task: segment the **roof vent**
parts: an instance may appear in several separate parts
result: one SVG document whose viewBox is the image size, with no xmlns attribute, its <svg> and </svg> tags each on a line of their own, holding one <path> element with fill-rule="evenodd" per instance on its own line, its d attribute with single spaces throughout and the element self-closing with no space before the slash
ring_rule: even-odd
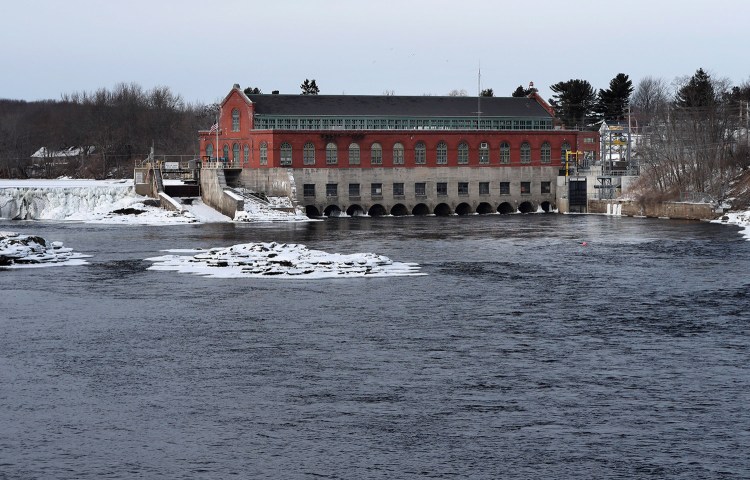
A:
<svg viewBox="0 0 750 480">
<path fill-rule="evenodd" d="M 240 89 L 240 84 L 236 83 L 233 86 L 233 88 L 238 89 Z"/>
</svg>

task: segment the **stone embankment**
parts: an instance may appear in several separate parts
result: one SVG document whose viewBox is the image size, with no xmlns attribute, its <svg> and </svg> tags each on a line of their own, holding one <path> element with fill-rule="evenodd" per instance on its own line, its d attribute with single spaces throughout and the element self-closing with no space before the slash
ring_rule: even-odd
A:
<svg viewBox="0 0 750 480">
<path fill-rule="evenodd" d="M 588 213 L 612 214 L 614 212 L 624 216 L 633 216 L 663 218 L 695 220 L 713 220 L 721 217 L 723 211 L 708 203 L 662 202 L 650 204 L 644 204 L 635 201 L 614 199 L 616 200 L 589 200 L 588 207 Z"/>
</svg>

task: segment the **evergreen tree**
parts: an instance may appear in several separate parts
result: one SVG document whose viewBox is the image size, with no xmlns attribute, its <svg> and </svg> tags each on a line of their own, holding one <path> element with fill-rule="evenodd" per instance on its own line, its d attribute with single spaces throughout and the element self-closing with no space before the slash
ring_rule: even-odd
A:
<svg viewBox="0 0 750 480">
<path fill-rule="evenodd" d="M 319 95 L 319 89 L 316 83 L 315 79 L 310 80 L 306 79 L 301 85 L 302 92 L 301 95 Z"/>
<path fill-rule="evenodd" d="M 254 94 L 260 94 L 262 93 L 260 89 L 256 87 L 255 88 L 249 87 L 248 87 L 244 89 L 244 93 L 247 95 Z"/>
<path fill-rule="evenodd" d="M 492 88 L 490 88 L 482 90 L 480 96 L 485 97 L 494 97 L 494 93 Z"/>
<path fill-rule="evenodd" d="M 627 75 L 623 73 L 619 73 L 610 82 L 608 89 L 599 91 L 595 110 L 600 119 L 609 122 L 622 120 L 625 118 L 631 95 L 634 89 L 632 82 Z"/>
<path fill-rule="evenodd" d="M 596 104 L 596 94 L 593 88 L 587 80 L 572 79 L 565 82 L 559 82 L 549 87 L 555 94 L 549 101 L 555 111 L 556 117 L 569 127 L 584 127 L 589 124 L 594 120 L 594 108 Z"/>
<path fill-rule="evenodd" d="M 522 85 L 519 85 L 513 93 L 512 92 L 512 97 L 520 98 L 521 97 L 526 97 L 525 90 Z"/>
<path fill-rule="evenodd" d="M 521 97 L 526 97 L 538 91 L 537 89 L 533 87 L 533 86 L 529 88 L 525 88 L 521 85 L 520 84 L 512 94 L 512 97 L 520 98 Z"/>
<path fill-rule="evenodd" d="M 718 100 L 714 84 L 710 76 L 700 67 L 696 72 L 678 91 L 675 98 L 675 105 L 681 108 L 699 108 L 712 107 L 716 105 Z"/>
</svg>

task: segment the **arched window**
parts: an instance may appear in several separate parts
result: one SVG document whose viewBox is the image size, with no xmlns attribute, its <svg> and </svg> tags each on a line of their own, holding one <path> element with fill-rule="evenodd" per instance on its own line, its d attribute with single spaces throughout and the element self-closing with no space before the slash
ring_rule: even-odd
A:
<svg viewBox="0 0 750 480">
<path fill-rule="evenodd" d="M 264 141 L 260 143 L 260 165 L 267 165 L 268 161 L 268 149 L 267 142 Z"/>
<path fill-rule="evenodd" d="M 337 146 L 335 143 L 331 142 L 326 145 L 326 165 L 333 165 L 337 164 Z"/>
<path fill-rule="evenodd" d="M 415 164 L 426 164 L 426 148 L 424 142 L 418 142 L 415 146 Z"/>
<path fill-rule="evenodd" d="M 373 143 L 371 147 L 371 165 L 382 165 L 382 146 L 378 143 Z"/>
<path fill-rule="evenodd" d="M 280 166 L 292 166 L 292 147 L 289 143 L 285 142 L 281 144 L 280 151 Z"/>
<path fill-rule="evenodd" d="M 481 144 L 480 142 L 479 155 L 479 163 L 482 164 L 489 164 L 490 156 L 489 148 L 489 144 L 486 142 L 482 142 Z"/>
<path fill-rule="evenodd" d="M 520 149 L 520 159 L 521 163 L 530 163 L 531 161 L 531 148 L 528 142 L 523 142 Z"/>
<path fill-rule="evenodd" d="M 228 145 L 224 145 L 223 148 L 223 161 L 228 161 L 229 159 L 229 147 Z"/>
<path fill-rule="evenodd" d="M 235 162 L 239 162 L 240 160 L 240 146 L 238 143 L 234 143 L 232 147 L 232 161 Z"/>
<path fill-rule="evenodd" d="M 397 142 L 393 147 L 393 165 L 404 165 L 404 148 L 402 144 Z"/>
<path fill-rule="evenodd" d="M 246 143 L 243 148 L 243 161 L 244 163 L 248 163 L 249 159 L 249 153 L 250 149 L 248 145 Z"/>
<path fill-rule="evenodd" d="M 233 109 L 232 112 L 232 132 L 236 132 L 240 131 L 240 113 L 239 109 Z"/>
<path fill-rule="evenodd" d="M 349 165 L 360 165 L 360 146 L 356 143 L 351 143 L 349 146 Z"/>
<path fill-rule="evenodd" d="M 447 144 L 443 141 L 438 143 L 436 150 L 436 164 L 447 164 L 448 159 L 447 150 Z"/>
<path fill-rule="evenodd" d="M 205 152 L 207 157 L 209 157 L 209 161 L 213 155 L 213 145 L 210 143 L 206 145 Z"/>
<path fill-rule="evenodd" d="M 315 148 L 313 142 L 307 142 L 303 147 L 303 165 L 315 165 Z"/>
<path fill-rule="evenodd" d="M 564 142 L 561 147 L 561 161 L 564 163 L 566 160 L 566 153 L 571 150 L 570 144 L 568 142 Z"/>
<path fill-rule="evenodd" d="M 463 142 L 458 145 L 458 164 L 468 164 L 469 160 L 469 148 L 467 143 Z"/>
<path fill-rule="evenodd" d="M 549 143 L 548 142 L 544 142 L 541 147 L 541 163 L 546 164 L 550 163 L 551 159 L 551 147 Z"/>
<path fill-rule="evenodd" d="M 509 164 L 510 162 L 510 146 L 508 142 L 502 142 L 500 145 L 500 163 L 503 164 Z"/>
</svg>

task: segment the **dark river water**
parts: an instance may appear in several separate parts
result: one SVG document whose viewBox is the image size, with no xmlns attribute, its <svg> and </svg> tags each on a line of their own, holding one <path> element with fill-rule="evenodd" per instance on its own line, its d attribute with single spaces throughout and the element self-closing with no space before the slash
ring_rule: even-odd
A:
<svg viewBox="0 0 750 480">
<path fill-rule="evenodd" d="M 587 478 L 750 479 L 750 244 L 732 227 L 703 223 L 598 216 L 519 215 L 482 217 L 342 219 L 295 225 L 114 226 L 0 221 L 0 229 L 37 234 L 92 256 L 85 266 L 0 271 L 0 479 L 203 478 L 357 479 L 378 478 L 574 479 Z M 170 248 L 221 247 L 256 241 L 295 242 L 328 252 L 385 254 L 395 261 L 418 262 L 426 276 L 321 280 L 215 279 L 147 269 L 146 259 Z"/>
</svg>

